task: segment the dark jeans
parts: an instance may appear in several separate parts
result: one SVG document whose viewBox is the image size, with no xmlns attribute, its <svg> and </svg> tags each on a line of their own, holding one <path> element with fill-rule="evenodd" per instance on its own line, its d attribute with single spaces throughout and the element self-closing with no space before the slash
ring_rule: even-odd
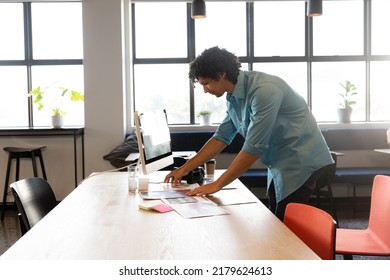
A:
<svg viewBox="0 0 390 280">
<path fill-rule="evenodd" d="M 268 191 L 269 204 L 269 208 L 282 222 L 284 218 L 285 209 L 288 203 L 292 202 L 301 203 L 308 203 L 310 196 L 312 195 L 315 188 L 317 179 L 323 174 L 327 172 L 331 165 L 327 165 L 315 171 L 304 184 L 300 187 L 294 192 L 279 202 L 276 201 L 274 184 L 272 181 Z"/>
</svg>

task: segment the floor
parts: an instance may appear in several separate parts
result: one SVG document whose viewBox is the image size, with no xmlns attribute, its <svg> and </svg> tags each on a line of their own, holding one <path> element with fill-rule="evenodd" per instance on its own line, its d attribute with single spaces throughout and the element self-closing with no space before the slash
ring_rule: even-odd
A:
<svg viewBox="0 0 390 280">
<path fill-rule="evenodd" d="M 19 223 L 17 215 L 16 210 L 9 210 L 5 212 L 5 217 L 3 221 L 0 221 L 0 255 L 2 254 L 10 247 L 20 238 L 21 234 Z"/>
<path fill-rule="evenodd" d="M 349 202 L 337 202 L 337 213 L 339 220 L 339 226 L 345 228 L 364 228 L 367 226 L 369 206 L 369 202 L 361 202 L 357 205 L 355 213 L 353 213 L 353 208 Z M 7 211 L 4 221 L 0 221 L 0 255 L 2 254 L 17 241 L 20 237 L 20 228 L 18 219 L 16 211 L 11 209 Z M 390 260 L 390 257 L 368 257 L 354 256 L 354 259 L 369 259 Z M 343 256 L 337 255 L 336 258 L 337 260 L 341 260 Z"/>
</svg>

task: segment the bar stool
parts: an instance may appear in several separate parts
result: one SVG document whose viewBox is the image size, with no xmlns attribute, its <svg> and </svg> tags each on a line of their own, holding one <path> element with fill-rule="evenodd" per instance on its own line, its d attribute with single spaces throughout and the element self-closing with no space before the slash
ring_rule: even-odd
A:
<svg viewBox="0 0 390 280">
<path fill-rule="evenodd" d="M 30 158 L 32 161 L 33 171 L 34 177 L 38 177 L 36 158 L 37 157 L 39 158 L 43 179 L 47 180 L 42 154 L 42 150 L 44 150 L 47 146 L 42 146 L 40 147 L 32 148 L 10 147 L 5 147 L 3 150 L 9 153 L 7 168 L 4 189 L 3 198 L 2 211 L 1 220 L 3 220 L 5 214 L 7 195 L 8 191 L 11 168 L 12 159 L 16 159 L 16 166 L 15 181 L 19 181 L 20 159 L 23 158 Z"/>
</svg>

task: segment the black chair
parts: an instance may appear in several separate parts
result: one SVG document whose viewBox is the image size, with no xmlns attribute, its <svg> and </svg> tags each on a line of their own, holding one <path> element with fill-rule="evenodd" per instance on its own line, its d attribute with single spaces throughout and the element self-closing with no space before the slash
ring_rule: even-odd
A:
<svg viewBox="0 0 390 280">
<path fill-rule="evenodd" d="M 6 175 L 4 189 L 2 207 L 2 211 L 1 220 L 5 219 L 4 218 L 6 207 L 6 203 L 8 191 L 11 169 L 11 164 L 13 159 L 16 159 L 16 164 L 15 181 L 19 181 L 20 159 L 23 158 L 28 158 L 32 160 L 33 173 L 35 177 L 38 177 L 38 174 L 36 161 L 37 157 L 39 159 L 42 173 L 42 176 L 46 181 L 47 179 L 42 153 L 46 146 L 42 146 L 34 148 L 10 147 L 5 147 L 4 150 L 9 153 Z"/>
<path fill-rule="evenodd" d="M 10 185 L 19 213 L 19 218 L 22 232 L 22 236 L 24 234 L 34 226 L 57 205 L 57 202 L 53 191 L 49 183 L 45 180 L 39 177 L 31 177 L 33 178 L 28 178 L 15 182 Z"/>
<path fill-rule="evenodd" d="M 334 161 L 334 165 L 333 163 L 328 169 L 328 172 L 327 172 L 319 178 L 318 178 L 316 182 L 316 186 L 314 190 L 314 194 L 316 197 L 318 205 L 317 206 L 319 205 L 321 198 L 324 198 L 328 200 L 330 205 L 331 211 L 333 218 L 336 222 L 338 222 L 335 204 L 332 189 L 332 180 L 335 174 L 336 170 L 337 160 L 337 156 L 335 153 L 331 152 L 332 157 Z"/>
</svg>

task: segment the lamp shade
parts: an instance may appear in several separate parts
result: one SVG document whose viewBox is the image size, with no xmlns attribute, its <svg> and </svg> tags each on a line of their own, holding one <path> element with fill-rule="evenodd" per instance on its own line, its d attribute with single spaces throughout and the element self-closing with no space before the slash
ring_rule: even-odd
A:
<svg viewBox="0 0 390 280">
<path fill-rule="evenodd" d="M 307 16 L 311 16 L 310 17 L 314 16 L 318 16 L 322 15 L 322 0 L 308 0 L 307 5 Z"/>
<path fill-rule="evenodd" d="M 192 2 L 191 13 L 191 17 L 194 19 L 205 18 L 206 16 L 206 5 L 204 0 L 193 0 Z"/>
</svg>

